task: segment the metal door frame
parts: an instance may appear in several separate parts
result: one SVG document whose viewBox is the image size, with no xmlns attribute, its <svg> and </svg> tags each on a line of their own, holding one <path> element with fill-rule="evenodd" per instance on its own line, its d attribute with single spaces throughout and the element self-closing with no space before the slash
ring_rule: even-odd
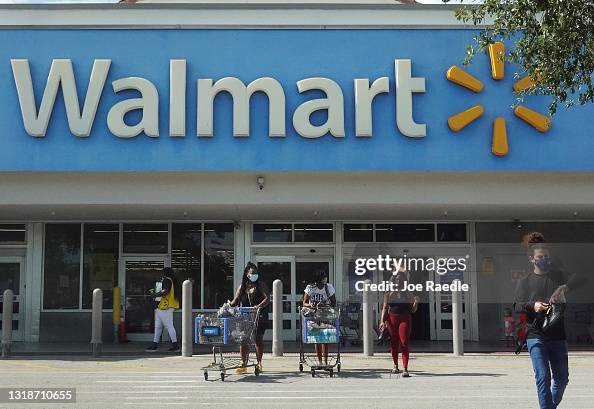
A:
<svg viewBox="0 0 594 409">
<path fill-rule="evenodd" d="M 13 315 L 12 319 L 18 321 L 18 330 L 12 332 L 12 341 L 24 341 L 24 334 L 27 323 L 26 324 L 25 301 L 26 296 L 25 257 L 23 256 L 0 256 L 0 263 L 18 263 L 20 267 L 19 276 L 19 294 L 13 296 L 13 302 L 19 302 L 19 312 Z M 2 298 L 5 289 L 0 289 L 0 298 Z"/>
<path fill-rule="evenodd" d="M 259 262 L 289 262 L 291 267 L 290 272 L 291 287 L 292 291 L 288 296 L 283 293 L 283 302 L 286 301 L 290 302 L 291 308 L 291 313 L 283 313 L 283 320 L 290 320 L 291 324 L 291 329 L 283 329 L 283 340 L 291 341 L 296 339 L 296 334 L 297 334 L 295 321 L 296 319 L 296 281 L 295 256 L 288 256 L 276 255 L 274 256 L 255 256 L 255 262 L 257 266 Z M 264 340 L 272 340 L 272 331 L 267 331 L 264 336 Z M 268 289 L 272 292 L 272 289 Z"/>
<path fill-rule="evenodd" d="M 127 255 L 123 255 L 119 260 L 119 264 L 118 285 L 121 290 L 121 297 L 120 301 L 122 316 L 126 318 L 126 262 L 131 261 L 163 261 L 165 267 L 170 266 L 170 257 L 166 254 L 149 254 L 145 255 L 135 255 L 131 256 Z M 127 338 L 132 341 L 152 341 L 154 334 L 144 333 L 127 333 Z M 164 330 L 161 336 L 161 341 L 169 338 L 166 330 Z"/>
</svg>

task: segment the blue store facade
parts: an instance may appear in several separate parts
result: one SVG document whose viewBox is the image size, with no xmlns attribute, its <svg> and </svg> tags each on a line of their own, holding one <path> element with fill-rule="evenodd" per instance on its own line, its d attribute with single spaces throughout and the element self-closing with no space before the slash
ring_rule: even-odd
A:
<svg viewBox="0 0 594 409">
<path fill-rule="evenodd" d="M 325 3 L 308 7 L 287 3 L 237 5 L 224 2 L 218 5 L 58 6 L 43 10 L 23 6 L 0 9 L 3 23 L 0 34 L 0 284 L 17 292 L 16 339 L 29 342 L 89 340 L 91 289 L 104 288 L 106 307 L 113 305 L 113 286 L 122 288 L 121 304 L 131 339 L 146 340 L 152 325 L 146 292 L 168 264 L 195 283 L 193 306 L 196 311 L 215 309 L 231 296 L 249 259 L 258 263 L 268 282 L 280 277 L 284 283 L 284 337 L 294 341 L 298 328 L 296 313 L 307 278 L 315 269 L 325 268 L 341 302 L 360 303 L 360 294 L 353 288 L 353 259 L 383 254 L 429 257 L 467 257 L 470 266 L 460 277 L 472 287 L 465 295 L 465 339 L 498 342 L 503 336 L 503 310 L 511 301 L 515 277 L 528 269 L 519 241 L 524 232 L 537 229 L 558 245 L 568 270 L 583 268 L 574 256 L 590 249 L 594 236 L 592 105 L 559 110 L 544 131 L 538 127 L 547 116 L 547 98 L 529 96 L 520 104 L 533 112 L 528 117 L 515 114 L 514 66 L 506 65 L 504 79 L 493 79 L 488 55 L 477 55 L 469 67 L 461 67 L 466 48 L 478 31 L 455 22 L 450 8 Z M 451 338 L 451 294 L 428 293 L 413 326 L 416 339 L 442 340 Z M 578 304 L 569 334 L 574 340 L 591 331 L 592 305 Z M 480 93 L 467 88 L 447 71 L 456 65 L 484 84 Z M 493 135 L 495 119 L 504 120 L 507 150 L 494 152 Z M 478 105 L 483 113 L 472 121 L 458 114 Z M 434 278 L 433 272 L 419 271 L 419 280 Z M 111 324 L 111 308 L 105 309 L 105 324 Z"/>
</svg>

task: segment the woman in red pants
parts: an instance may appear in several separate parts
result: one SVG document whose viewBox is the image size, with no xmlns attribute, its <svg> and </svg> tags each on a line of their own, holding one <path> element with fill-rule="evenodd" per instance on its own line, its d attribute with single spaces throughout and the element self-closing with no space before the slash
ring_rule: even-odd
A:
<svg viewBox="0 0 594 409">
<path fill-rule="evenodd" d="M 408 367 L 409 353 L 409 342 L 411 330 L 412 319 L 411 314 L 417 311 L 418 298 L 413 296 L 409 291 L 400 291 L 404 281 L 409 281 L 409 274 L 405 271 L 399 271 L 397 274 L 392 276 L 390 281 L 395 284 L 398 291 L 385 292 L 384 297 L 380 325 L 380 332 L 387 326 L 390 333 L 391 352 L 394 364 L 392 373 L 400 373 L 398 362 L 398 355 L 400 350 L 402 353 L 402 359 L 404 370 L 402 374 L 403 377 L 409 377 Z"/>
</svg>

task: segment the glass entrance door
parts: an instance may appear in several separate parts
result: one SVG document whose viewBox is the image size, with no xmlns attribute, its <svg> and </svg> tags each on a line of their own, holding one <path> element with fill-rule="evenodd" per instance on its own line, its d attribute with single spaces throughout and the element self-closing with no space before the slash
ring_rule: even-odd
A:
<svg viewBox="0 0 594 409">
<path fill-rule="evenodd" d="M 430 333 L 430 340 L 452 340 L 452 295 L 450 291 L 429 291 L 421 295 L 421 302 L 428 302 Z M 450 284 L 457 279 L 464 283 L 470 283 L 470 259 L 466 258 L 466 263 L 467 267 L 465 271 L 457 269 L 447 271 L 443 274 L 439 274 L 435 271 L 411 270 L 411 280 L 414 284 L 432 280 L 435 284 Z M 452 258 L 456 259 L 465 258 L 469 254 L 469 250 L 453 248 L 449 249 L 420 249 L 413 249 L 406 254 L 410 258 L 418 258 L 426 261 L 430 258 L 437 260 L 441 258 Z M 466 293 L 462 292 L 462 301 L 464 339 L 471 340 L 471 325 L 470 292 Z M 423 318 L 425 305 L 421 304 L 418 311 L 413 317 L 413 326 L 421 324 L 414 321 Z M 420 267 L 426 263 L 418 263 Z M 472 285 L 469 291 L 474 291 Z"/>
<path fill-rule="evenodd" d="M 452 315 L 452 293 L 448 291 L 433 292 L 433 301 L 435 306 L 434 310 L 435 330 L 435 338 L 438 340 L 452 340 L 452 330 L 453 326 Z M 435 284 L 450 284 L 455 280 L 459 280 L 463 283 L 469 283 L 468 271 L 451 270 L 442 275 L 433 273 Z M 469 296 L 467 292 L 461 292 L 462 306 L 462 320 L 464 339 L 470 339 L 470 325 L 467 300 Z"/>
<path fill-rule="evenodd" d="M 12 338 L 15 341 L 22 341 L 24 334 L 24 300 L 24 261 L 22 257 L 0 257 L 0 313 L 3 311 L 3 294 L 6 289 L 11 289 L 13 292 L 13 315 L 11 324 L 13 329 Z M 2 322 L 0 314 L 0 330 L 5 323 Z"/>
<path fill-rule="evenodd" d="M 295 265 L 296 273 L 296 301 L 298 306 L 302 306 L 303 297 L 306 286 L 311 283 L 313 278 L 315 277 L 315 273 L 320 270 L 324 272 L 330 284 L 335 288 L 336 288 L 333 278 L 333 273 L 332 258 L 310 257 L 297 257 Z"/>
<path fill-rule="evenodd" d="M 133 257 L 122 257 L 121 263 L 120 285 L 123 299 L 123 308 L 122 313 L 125 318 L 127 335 L 130 340 L 151 340 L 154 332 L 154 312 L 155 304 L 154 297 L 149 294 L 149 290 L 155 288 L 156 283 L 160 281 L 163 268 L 167 265 L 167 256 L 149 256 L 145 257 L 135 256 Z"/>
<path fill-rule="evenodd" d="M 325 272 L 329 282 L 333 284 L 334 273 L 332 257 L 279 256 L 258 256 L 256 259 L 260 275 L 268 286 L 271 292 L 273 280 L 280 279 L 283 283 L 283 339 L 287 341 L 295 341 L 300 322 L 297 313 L 297 307 L 302 305 L 304 291 L 306 286 L 310 283 L 316 271 L 321 270 Z M 272 340 L 272 331 L 266 331 L 264 340 Z M 272 306 L 268 311 L 272 312 Z"/>
<path fill-rule="evenodd" d="M 283 284 L 282 304 L 283 312 L 283 340 L 295 340 L 296 336 L 295 315 L 296 317 L 295 288 L 295 258 L 292 256 L 258 256 L 256 259 L 259 274 L 266 284 L 272 295 L 272 284 L 276 279 L 280 279 Z M 272 340 L 272 330 L 267 330 L 264 336 L 265 340 Z M 272 305 L 269 306 L 270 319 L 272 319 Z"/>
</svg>

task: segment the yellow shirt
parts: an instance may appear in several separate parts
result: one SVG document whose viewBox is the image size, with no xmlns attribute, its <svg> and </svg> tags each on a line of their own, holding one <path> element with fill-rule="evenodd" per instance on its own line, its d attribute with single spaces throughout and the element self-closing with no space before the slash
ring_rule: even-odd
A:
<svg viewBox="0 0 594 409">
<path fill-rule="evenodd" d="M 158 309 L 165 310 L 166 310 L 170 308 L 178 309 L 179 307 L 179 303 L 175 296 L 175 293 L 173 281 L 168 277 L 165 278 L 171 281 L 171 288 L 169 292 L 164 296 L 162 296 L 160 301 L 158 305 Z"/>
</svg>

